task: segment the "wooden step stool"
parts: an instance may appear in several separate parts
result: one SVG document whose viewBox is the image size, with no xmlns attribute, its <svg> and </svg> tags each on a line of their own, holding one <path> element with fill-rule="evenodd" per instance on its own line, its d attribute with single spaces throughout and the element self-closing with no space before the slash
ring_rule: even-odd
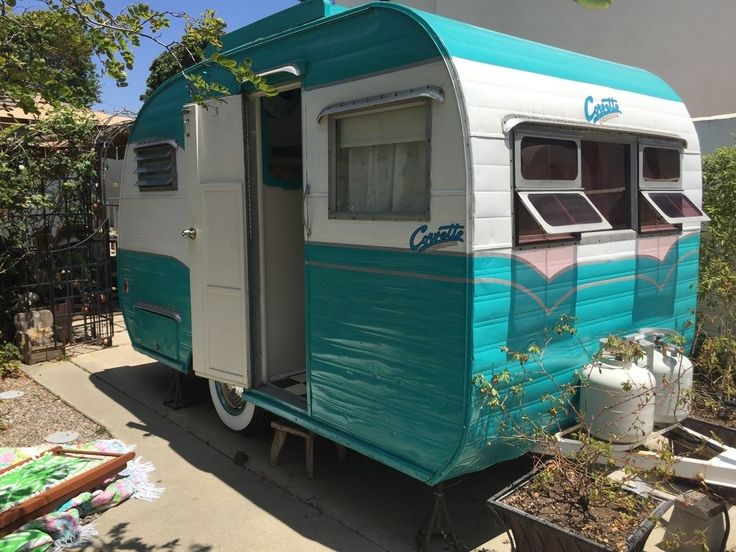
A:
<svg viewBox="0 0 736 552">
<path fill-rule="evenodd" d="M 274 438 L 270 452 L 270 462 L 273 467 L 278 465 L 279 456 L 288 435 L 290 434 L 295 435 L 304 439 L 306 444 L 306 466 L 307 476 L 310 480 L 314 478 L 314 449 L 315 433 L 285 422 L 279 420 L 271 422 L 271 426 L 275 431 Z M 345 447 L 336 443 L 339 461 L 345 461 Z"/>
</svg>

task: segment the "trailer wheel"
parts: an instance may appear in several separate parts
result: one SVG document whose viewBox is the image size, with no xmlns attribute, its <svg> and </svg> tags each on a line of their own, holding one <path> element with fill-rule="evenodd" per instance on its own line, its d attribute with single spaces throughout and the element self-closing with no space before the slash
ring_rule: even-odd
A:
<svg viewBox="0 0 736 552">
<path fill-rule="evenodd" d="M 216 412 L 224 424 L 230 429 L 248 434 L 254 434 L 263 428 L 265 420 L 265 412 L 242 397 L 243 388 L 209 379 L 210 393 Z"/>
</svg>

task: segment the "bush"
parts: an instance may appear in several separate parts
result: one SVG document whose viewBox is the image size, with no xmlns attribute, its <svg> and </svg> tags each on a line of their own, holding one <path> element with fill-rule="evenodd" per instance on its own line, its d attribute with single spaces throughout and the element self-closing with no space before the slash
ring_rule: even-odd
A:
<svg viewBox="0 0 736 552">
<path fill-rule="evenodd" d="M 696 357 L 700 376 L 721 398 L 732 399 L 736 394 L 736 152 L 736 145 L 719 149 L 703 158 L 703 207 L 711 220 L 702 234 L 699 293 L 700 305 L 700 329 L 698 353 Z"/>
<path fill-rule="evenodd" d="M 9 377 L 18 377 L 20 374 L 20 363 L 21 357 L 20 352 L 16 346 L 11 343 L 8 342 L 4 343 L 0 343 L 0 380 Z"/>
</svg>

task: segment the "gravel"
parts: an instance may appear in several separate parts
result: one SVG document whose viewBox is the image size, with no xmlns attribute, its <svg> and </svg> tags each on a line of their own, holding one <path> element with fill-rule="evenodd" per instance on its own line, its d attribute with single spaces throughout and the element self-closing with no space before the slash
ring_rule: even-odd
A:
<svg viewBox="0 0 736 552">
<path fill-rule="evenodd" d="M 26 393 L 22 397 L 0 402 L 0 419 L 6 429 L 0 429 L 0 447 L 27 447 L 45 444 L 44 437 L 58 431 L 74 431 L 80 434 L 80 442 L 111 437 L 105 428 L 95 423 L 65 403 L 55 395 L 23 373 L 19 377 L 0 379 L 0 392 L 12 390 L 17 390 Z"/>
</svg>

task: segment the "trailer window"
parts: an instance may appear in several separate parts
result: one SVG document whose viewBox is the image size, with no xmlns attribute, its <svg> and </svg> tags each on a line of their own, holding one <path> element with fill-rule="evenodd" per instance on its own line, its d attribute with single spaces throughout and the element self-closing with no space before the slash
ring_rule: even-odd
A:
<svg viewBox="0 0 736 552">
<path fill-rule="evenodd" d="M 425 219 L 429 212 L 429 121 L 430 109 L 428 104 L 422 103 L 393 109 L 355 113 L 331 117 L 330 121 L 332 153 L 330 216 L 334 218 L 377 219 Z"/>
<path fill-rule="evenodd" d="M 578 153 L 577 144 L 573 141 L 529 136 L 521 139 L 521 174 L 524 180 L 551 181 L 572 181 L 577 178 L 578 170 Z"/>
<path fill-rule="evenodd" d="M 137 176 L 137 185 L 141 191 L 166 190 L 177 190 L 176 157 L 176 146 L 173 142 L 165 141 L 134 147 L 136 167 L 134 172 Z"/>
<path fill-rule="evenodd" d="M 679 182 L 680 178 L 680 154 L 679 150 L 669 148 L 649 147 L 644 147 L 642 155 L 642 169 L 644 181 L 669 182 Z"/>
<path fill-rule="evenodd" d="M 639 232 L 645 234 L 682 230 L 682 223 L 694 223 L 710 220 L 682 191 L 682 168 L 681 164 L 682 150 L 675 146 L 670 147 L 657 145 L 643 144 L 640 148 L 640 171 Z"/>
</svg>

